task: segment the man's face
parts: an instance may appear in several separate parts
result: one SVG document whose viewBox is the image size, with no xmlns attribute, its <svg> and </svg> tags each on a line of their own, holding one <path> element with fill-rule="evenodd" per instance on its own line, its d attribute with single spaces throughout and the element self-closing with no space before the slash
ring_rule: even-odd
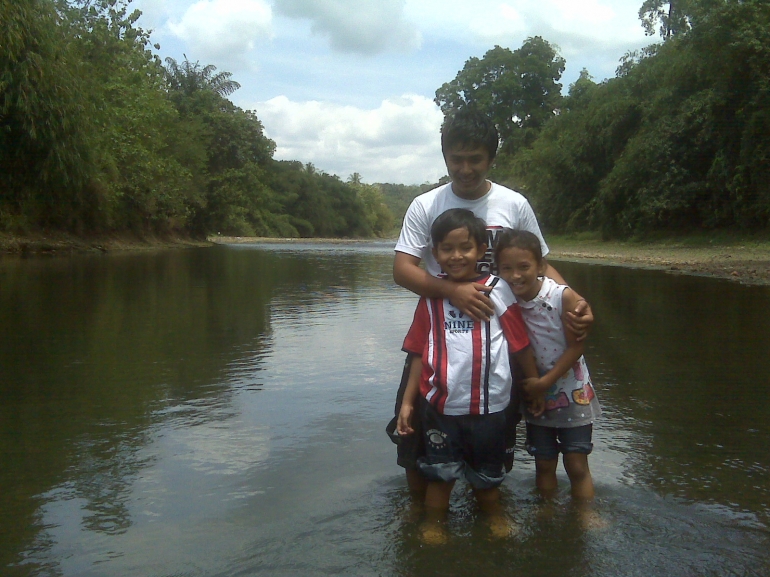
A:
<svg viewBox="0 0 770 577">
<path fill-rule="evenodd" d="M 488 150 L 482 146 L 469 148 L 462 148 L 456 147 L 449 150 L 444 157 L 448 172 L 451 179 L 453 192 L 458 196 L 465 199 L 472 200 L 479 198 L 488 192 L 490 186 L 486 179 L 486 175 L 492 164 Z"/>
</svg>

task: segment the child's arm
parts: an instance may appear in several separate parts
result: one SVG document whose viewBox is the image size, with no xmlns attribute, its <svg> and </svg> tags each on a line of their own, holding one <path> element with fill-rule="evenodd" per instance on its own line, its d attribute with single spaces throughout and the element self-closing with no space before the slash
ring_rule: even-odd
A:
<svg viewBox="0 0 770 577">
<path fill-rule="evenodd" d="M 538 372 L 534 356 L 531 345 L 513 354 L 517 363 L 520 367 L 523 373 L 524 378 L 522 382 L 534 381 L 538 381 Z M 544 391 L 539 393 L 533 393 L 527 390 L 526 387 L 522 386 L 524 391 L 528 409 L 533 416 L 538 417 L 545 412 L 545 408 Z"/>
<path fill-rule="evenodd" d="M 567 348 L 554 365 L 546 374 L 538 378 L 525 378 L 523 385 L 524 391 L 529 395 L 535 397 L 543 394 L 552 387 L 554 383 L 566 373 L 583 354 L 584 350 L 584 342 L 577 337 L 573 332 L 567 329 L 565 319 L 568 313 L 574 310 L 578 297 L 570 288 L 566 288 L 562 295 L 562 321 L 567 344 Z"/>
<path fill-rule="evenodd" d="M 422 368 L 422 360 L 421 356 L 414 355 L 411 362 L 409 376 L 402 400 L 401 408 L 399 414 L 397 425 L 397 431 L 399 435 L 407 435 L 412 434 L 414 430 L 411 425 L 413 416 L 415 412 L 415 405 L 418 399 L 420 379 Z"/>
</svg>

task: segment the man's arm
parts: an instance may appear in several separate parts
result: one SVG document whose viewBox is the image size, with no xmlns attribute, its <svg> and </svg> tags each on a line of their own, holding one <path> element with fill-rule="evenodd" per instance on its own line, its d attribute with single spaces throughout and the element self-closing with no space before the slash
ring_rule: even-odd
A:
<svg viewBox="0 0 770 577">
<path fill-rule="evenodd" d="M 581 341 L 585 339 L 594 321 L 593 312 L 588 302 L 575 291 L 571 289 L 575 297 L 575 304 L 574 308 L 567 309 L 565 316 L 565 325 L 569 332 L 573 333 L 577 341 Z M 546 261 L 546 265 L 545 276 L 551 278 L 560 284 L 569 285 L 552 265 Z"/>
<path fill-rule="evenodd" d="M 429 298 L 447 298 L 456 307 L 466 314 L 478 321 L 488 319 L 494 312 L 494 308 L 486 293 L 490 291 L 491 287 L 476 283 L 458 283 L 445 279 L 436 278 L 420 267 L 420 258 L 406 253 L 396 251 L 394 260 L 393 273 L 394 281 L 401 286 L 421 296 Z"/>
</svg>

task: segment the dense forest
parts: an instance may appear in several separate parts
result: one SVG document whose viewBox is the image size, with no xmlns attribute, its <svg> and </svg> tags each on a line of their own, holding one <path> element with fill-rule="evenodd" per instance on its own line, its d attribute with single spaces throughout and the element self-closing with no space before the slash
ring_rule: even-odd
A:
<svg viewBox="0 0 770 577">
<path fill-rule="evenodd" d="M 391 233 L 394 222 L 378 187 L 364 184 L 355 173 L 345 182 L 308 164 L 274 161 L 275 143 L 267 138 L 255 113 L 235 106 L 227 97 L 239 87 L 229 73 L 188 60 L 163 62 L 153 53 L 150 35 L 136 25 L 140 12 L 128 12 L 125 0 L 0 0 L 0 231 L 22 234 L 37 229 L 54 229 L 82 234 L 127 231 L 139 233 L 167 233 L 203 236 L 213 233 L 240 235 L 367 237 Z"/>
<path fill-rule="evenodd" d="M 638 14 L 648 34 L 660 33 L 662 40 L 639 52 L 625 54 L 614 78 L 596 84 L 585 69 L 564 97 L 560 80 L 565 64 L 555 47 L 540 37 L 530 38 L 516 51 L 496 46 L 481 58 L 470 58 L 455 79 L 437 90 L 436 101 L 445 112 L 462 105 L 475 105 L 489 113 L 500 127 L 502 146 L 491 178 L 524 192 L 534 206 L 543 227 L 551 232 L 599 231 L 606 238 L 627 238 L 655 231 L 707 230 L 733 228 L 767 231 L 770 224 L 770 3 L 766 0 L 645 0 Z"/>
<path fill-rule="evenodd" d="M 53 229 L 83 234 L 115 232 L 286 236 L 365 237 L 389 235 L 411 199 L 426 187 L 387 184 L 365 185 L 357 172 L 344 181 L 309 164 L 272 159 L 276 144 L 266 137 L 256 113 L 236 107 L 228 98 L 239 86 L 231 74 L 189 59 L 160 61 L 148 33 L 137 26 L 139 11 L 129 12 L 126 0 L 0 0 L 0 233 Z M 560 81 L 566 63 L 555 47 L 541 37 L 528 38 L 516 51 L 496 46 L 480 58 L 470 58 L 456 77 L 436 90 L 436 103 L 446 112 L 459 106 L 476 105 L 496 119 L 502 142 L 492 178 L 524 192 L 531 200 L 545 229 L 552 232 L 599 231 L 606 237 L 628 237 L 658 230 L 741 228 L 766 230 L 770 224 L 770 4 L 765 0 L 645 0 L 638 13 L 646 31 L 663 39 L 622 58 L 615 77 L 596 84 L 586 69 L 564 95 Z"/>
</svg>

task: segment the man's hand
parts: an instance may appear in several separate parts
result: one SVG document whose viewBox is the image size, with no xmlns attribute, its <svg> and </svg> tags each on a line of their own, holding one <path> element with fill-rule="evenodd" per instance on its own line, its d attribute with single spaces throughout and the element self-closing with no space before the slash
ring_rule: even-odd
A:
<svg viewBox="0 0 770 577">
<path fill-rule="evenodd" d="M 449 299 L 452 305 L 459 309 L 461 312 L 479 322 L 489 320 L 490 316 L 494 314 L 494 308 L 488 294 L 493 288 L 482 284 L 467 282 L 469 283 L 453 283 L 454 287 L 451 292 Z M 445 280 L 442 282 L 453 282 Z"/>
<path fill-rule="evenodd" d="M 585 299 L 580 298 L 577 302 L 574 311 L 566 311 L 566 319 L 567 329 L 576 335 L 576 340 L 581 341 L 585 339 L 594 321 L 593 313 L 589 304 Z"/>
</svg>

